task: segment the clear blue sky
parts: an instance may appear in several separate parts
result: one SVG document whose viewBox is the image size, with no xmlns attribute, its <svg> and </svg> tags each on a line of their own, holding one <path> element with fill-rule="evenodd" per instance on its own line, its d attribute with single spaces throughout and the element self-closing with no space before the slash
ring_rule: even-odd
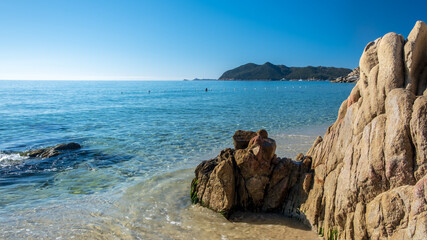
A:
<svg viewBox="0 0 427 240">
<path fill-rule="evenodd" d="M 356 68 L 364 46 L 371 41 L 391 31 L 407 36 L 417 20 L 427 21 L 427 1 L 319 1 L 278 1 L 262 0 L 256 1 L 204 0 L 144 0 L 136 1 L 114 0 L 84 1 L 72 0 L 38 1 L 0 0 L 0 79 L 56 79 L 179 80 L 185 78 L 218 78 L 224 71 L 249 62 L 261 64 L 268 61 L 289 66 L 330 66 Z"/>
</svg>

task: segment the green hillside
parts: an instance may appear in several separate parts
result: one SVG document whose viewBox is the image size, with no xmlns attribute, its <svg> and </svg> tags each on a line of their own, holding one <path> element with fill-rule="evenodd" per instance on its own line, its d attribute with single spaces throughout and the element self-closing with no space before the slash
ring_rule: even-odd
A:
<svg viewBox="0 0 427 240">
<path fill-rule="evenodd" d="M 321 66 L 317 67 L 310 66 L 306 67 L 288 67 L 284 65 L 275 65 L 267 62 L 262 65 L 258 65 L 253 63 L 249 63 L 227 71 L 223 73 L 219 80 L 288 80 L 333 80 L 339 77 L 345 76 L 353 70 L 345 68 L 325 67 Z"/>
</svg>

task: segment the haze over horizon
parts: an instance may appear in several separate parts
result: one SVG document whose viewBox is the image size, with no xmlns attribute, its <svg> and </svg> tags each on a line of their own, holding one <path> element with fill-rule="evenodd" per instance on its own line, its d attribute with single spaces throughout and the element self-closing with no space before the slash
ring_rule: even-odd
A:
<svg viewBox="0 0 427 240">
<path fill-rule="evenodd" d="M 298 67 L 309 66 L 327 66 L 353 68 L 357 66 L 363 49 L 368 42 L 390 32 L 402 34 L 406 38 L 417 20 L 427 21 L 426 1 L 389 1 L 385 3 L 365 1 L 331 1 L 327 2 L 311 1 L 300 2 L 286 1 L 227 1 L 221 0 L 197 1 L 193 0 L 173 1 L 160 0 L 156 1 L 57 1 L 49 0 L 41 1 L 17 0 L 0 2 L 0 80 L 177 80 L 199 78 L 217 78 L 225 71 L 250 62 L 261 64 L 268 62 Z"/>
</svg>

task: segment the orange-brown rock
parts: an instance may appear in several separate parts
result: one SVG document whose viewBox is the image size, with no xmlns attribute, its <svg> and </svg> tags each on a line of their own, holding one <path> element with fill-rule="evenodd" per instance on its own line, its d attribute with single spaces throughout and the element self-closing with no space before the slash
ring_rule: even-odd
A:
<svg viewBox="0 0 427 240">
<path fill-rule="evenodd" d="M 426 188 L 427 150 L 427 100 L 425 95 L 427 79 L 427 28 L 424 22 L 417 22 L 406 41 L 401 35 L 390 33 L 367 45 L 360 60 L 360 78 L 349 97 L 341 106 L 337 120 L 328 130 L 322 140 L 316 142 L 306 155 L 312 158 L 315 175 L 313 185 L 306 200 L 301 207 L 311 224 L 325 232 L 336 231 L 338 239 L 425 239 L 427 235 Z"/>
<path fill-rule="evenodd" d="M 296 162 L 285 158 L 283 159 L 277 158 L 275 154 L 276 144 L 273 139 L 268 138 L 268 133 L 264 130 L 257 133 L 248 144 L 247 149 L 225 149 L 215 158 L 201 163 L 195 170 L 196 177 L 193 181 L 191 195 L 194 203 L 198 203 L 215 211 L 223 213 L 227 216 L 231 212 L 236 209 L 240 209 L 254 211 L 282 211 L 284 202 L 290 198 L 301 199 L 296 196 L 299 192 L 300 187 L 295 188 L 293 195 L 288 194 L 297 184 L 302 185 L 306 177 L 305 173 L 310 170 L 311 159 L 305 158 L 303 162 Z M 245 135 L 250 135 L 248 131 L 237 131 L 236 134 L 240 136 Z M 241 138 L 239 137 L 233 137 L 234 140 Z"/>
</svg>

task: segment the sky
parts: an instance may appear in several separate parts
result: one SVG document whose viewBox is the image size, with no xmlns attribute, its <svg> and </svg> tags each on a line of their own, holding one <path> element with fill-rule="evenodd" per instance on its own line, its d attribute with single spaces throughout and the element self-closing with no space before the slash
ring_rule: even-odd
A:
<svg viewBox="0 0 427 240">
<path fill-rule="evenodd" d="M 177 80 L 199 78 L 218 78 L 225 71 L 250 62 L 260 64 L 268 62 L 290 66 L 327 66 L 355 68 L 366 44 L 389 32 L 400 33 L 406 38 L 417 20 L 427 21 L 427 1 L 363 1 L 298 1 L 246 0 L 242 1 L 222 0 L 81 0 L 58 0 L 46 1 L 0 0 L 0 79 L 6 80 Z"/>
</svg>

